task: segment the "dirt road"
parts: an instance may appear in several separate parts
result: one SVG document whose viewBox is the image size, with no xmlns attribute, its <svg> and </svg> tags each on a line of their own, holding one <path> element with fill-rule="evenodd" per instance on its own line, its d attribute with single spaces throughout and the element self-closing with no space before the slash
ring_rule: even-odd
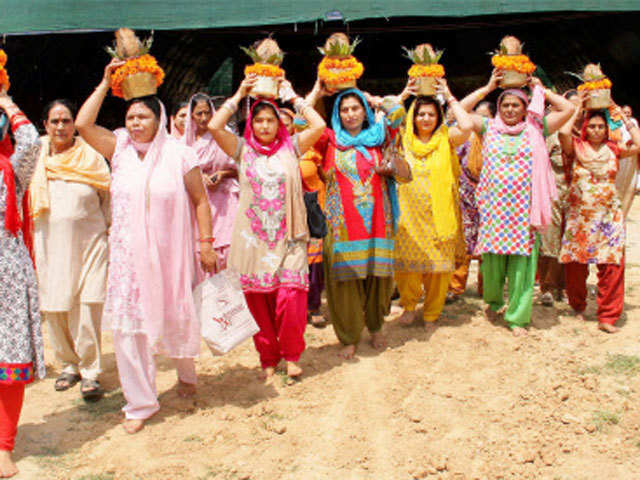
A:
<svg viewBox="0 0 640 480">
<path fill-rule="evenodd" d="M 15 454 L 22 472 L 17 478 L 92 480 L 139 479 L 245 479 L 260 480 L 293 479 L 402 479 L 425 478 L 458 479 L 639 479 L 640 471 L 640 323 L 637 319 L 640 298 L 640 206 L 636 201 L 628 226 L 626 301 L 621 333 L 609 336 L 595 329 L 595 298 L 589 298 L 588 323 L 575 319 L 566 303 L 550 308 L 535 304 L 530 336 L 516 340 L 504 326 L 486 322 L 472 282 L 464 300 L 448 307 L 434 329 L 404 328 L 394 321 L 400 312 L 395 308 L 385 327 L 390 347 L 380 353 L 363 343 L 355 360 L 343 361 L 337 357 L 338 345 L 331 328 L 306 330 L 308 347 L 301 362 L 306 374 L 302 381 L 289 387 L 283 374 L 269 387 L 260 382 L 258 360 L 251 341 L 224 357 L 213 357 L 204 346 L 198 363 L 199 389 L 195 400 L 180 400 L 175 389 L 176 377 L 169 360 L 160 360 L 158 377 L 161 411 L 135 436 L 126 435 L 120 425 L 123 398 L 119 388 L 110 334 L 105 333 L 103 385 L 110 391 L 101 403 L 86 406 L 79 398 L 79 388 L 59 394 L 52 388 L 57 371 L 50 365 L 47 379 L 28 388 Z"/>
</svg>

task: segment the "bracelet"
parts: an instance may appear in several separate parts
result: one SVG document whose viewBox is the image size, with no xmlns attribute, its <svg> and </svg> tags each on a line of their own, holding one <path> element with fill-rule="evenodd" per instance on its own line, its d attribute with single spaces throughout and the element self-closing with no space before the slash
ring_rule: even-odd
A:
<svg viewBox="0 0 640 480">
<path fill-rule="evenodd" d="M 225 108 L 233 114 L 237 113 L 238 107 L 238 106 L 229 99 L 222 104 L 221 108 Z"/>
<path fill-rule="evenodd" d="M 9 121 L 11 125 L 15 125 L 20 122 L 28 121 L 27 117 L 26 116 L 22 111 L 18 111 L 9 117 Z"/>
<path fill-rule="evenodd" d="M 199 241 L 201 243 L 212 243 L 212 245 L 215 241 L 214 237 L 208 237 L 204 238 L 200 238 Z"/>
</svg>

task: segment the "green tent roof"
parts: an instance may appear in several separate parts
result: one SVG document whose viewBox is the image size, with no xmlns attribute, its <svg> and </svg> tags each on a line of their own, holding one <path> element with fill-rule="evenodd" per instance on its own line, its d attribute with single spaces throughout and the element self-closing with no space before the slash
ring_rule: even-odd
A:
<svg viewBox="0 0 640 480">
<path fill-rule="evenodd" d="M 110 30 L 125 26 L 137 29 L 183 29 L 241 27 L 335 20 L 353 21 L 369 18 L 384 18 L 409 16 L 454 17 L 564 11 L 583 12 L 640 10 L 640 0 L 509 0 L 451 0 L 447 1 L 419 0 L 335 0 L 329 1 L 307 0 L 130 0 L 3 0 L 0 10 L 0 34 L 17 34 L 43 32 Z"/>
</svg>

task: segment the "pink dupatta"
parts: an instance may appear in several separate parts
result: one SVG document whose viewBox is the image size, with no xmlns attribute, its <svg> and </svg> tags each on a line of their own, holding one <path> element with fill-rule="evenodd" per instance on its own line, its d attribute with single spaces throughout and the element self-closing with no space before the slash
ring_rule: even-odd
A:
<svg viewBox="0 0 640 480">
<path fill-rule="evenodd" d="M 154 353 L 163 353 L 176 358 L 192 358 L 198 355 L 200 348 L 200 324 L 195 312 L 192 289 L 196 280 L 195 234 L 194 226 L 195 213 L 184 184 L 184 175 L 198 164 L 193 151 L 168 134 L 166 113 L 163 105 L 158 130 L 143 159 L 144 177 L 134 181 L 141 186 L 132 197 L 130 213 L 132 262 L 140 293 L 140 304 L 144 318 L 139 329 L 147 335 Z M 118 129 L 116 133 L 118 162 L 140 162 L 134 143 L 126 129 Z"/>
<path fill-rule="evenodd" d="M 518 89 L 505 90 L 498 99 L 498 111 L 493 121 L 493 125 L 499 133 L 509 135 L 517 135 L 526 129 L 531 145 L 533 158 L 532 159 L 531 198 L 530 209 L 530 224 L 534 230 L 542 232 L 551 224 L 551 216 L 552 204 L 557 198 L 557 190 L 542 130 L 544 111 L 544 91 L 541 87 L 535 86 L 530 102 L 525 92 Z M 499 112 L 499 106 L 506 95 L 514 95 L 523 101 L 527 107 L 527 112 L 525 120 L 513 126 L 506 125 L 501 118 Z"/>
</svg>

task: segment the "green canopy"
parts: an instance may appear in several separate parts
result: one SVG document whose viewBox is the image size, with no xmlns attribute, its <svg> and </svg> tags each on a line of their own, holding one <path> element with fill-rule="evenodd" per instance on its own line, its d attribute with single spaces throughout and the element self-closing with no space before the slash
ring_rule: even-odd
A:
<svg viewBox="0 0 640 480">
<path fill-rule="evenodd" d="M 583 12 L 640 10 L 640 2 L 636 0 L 513 0 L 451 0 L 445 1 L 421 0 L 333 0 L 329 1 L 307 0 L 239 0 L 231 1 L 209 0 L 4 0 L 0 6 L 0 34 L 21 34 L 30 33 L 98 30 L 110 30 L 125 26 L 136 29 L 158 29 L 162 30 L 237 27 L 298 23 L 331 20 L 353 21 L 369 18 L 384 18 L 410 16 L 453 17 L 564 11 Z"/>
</svg>

